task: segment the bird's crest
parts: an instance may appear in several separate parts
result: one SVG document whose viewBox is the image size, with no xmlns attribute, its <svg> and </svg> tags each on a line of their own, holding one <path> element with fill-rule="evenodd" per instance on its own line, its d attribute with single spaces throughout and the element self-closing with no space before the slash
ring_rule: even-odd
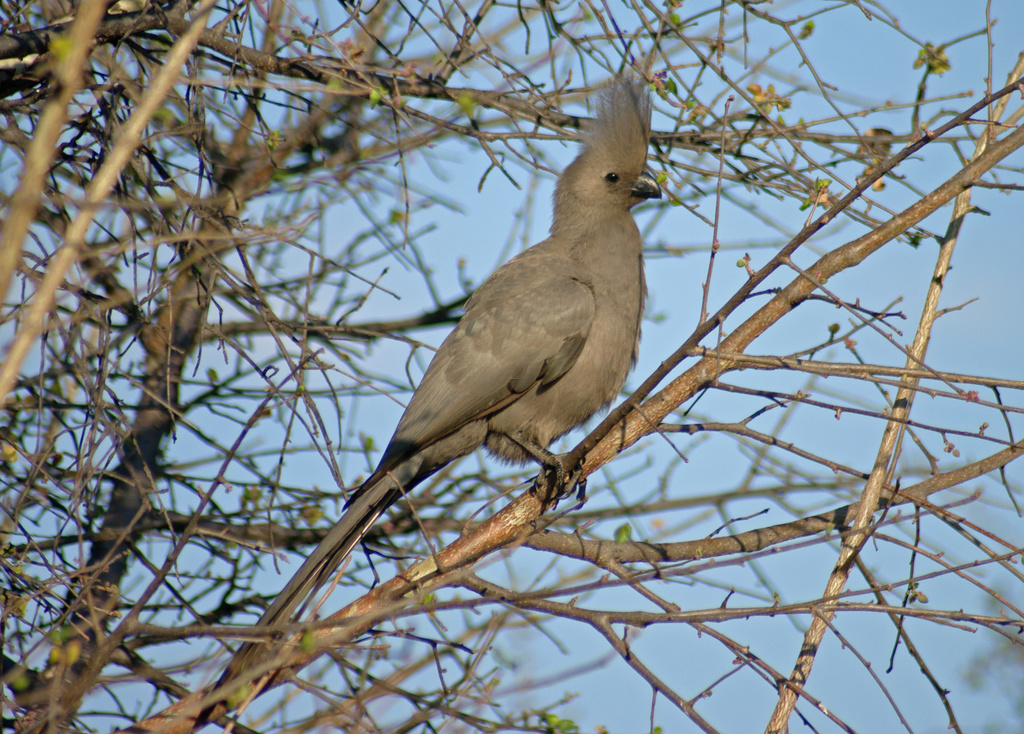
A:
<svg viewBox="0 0 1024 734">
<path fill-rule="evenodd" d="M 628 151 L 629 155 L 640 161 L 646 158 L 651 127 L 652 105 L 650 96 L 642 80 L 619 78 L 601 91 L 598 100 L 596 118 L 585 126 L 584 146 L 586 150 L 601 153 L 609 151 Z"/>
</svg>

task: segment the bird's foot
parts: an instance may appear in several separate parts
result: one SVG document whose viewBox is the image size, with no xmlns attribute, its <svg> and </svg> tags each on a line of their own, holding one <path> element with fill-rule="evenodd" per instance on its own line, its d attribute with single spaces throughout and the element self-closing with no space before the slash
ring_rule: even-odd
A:
<svg viewBox="0 0 1024 734">
<path fill-rule="evenodd" d="M 576 490 L 578 503 L 585 501 L 586 489 L 582 458 L 573 462 L 568 454 L 557 455 L 534 443 L 510 435 L 509 438 L 537 461 L 542 467 L 534 483 L 533 490 L 545 501 L 554 505 L 571 494 Z"/>
<path fill-rule="evenodd" d="M 535 490 L 544 498 L 551 501 L 555 504 L 576 492 L 578 502 L 583 502 L 586 495 L 586 480 L 583 475 L 583 464 L 582 459 L 571 464 L 569 455 L 560 455 L 548 454 L 542 462 L 542 470 L 535 483 Z"/>
<path fill-rule="evenodd" d="M 567 497 L 575 490 L 577 502 L 582 503 L 586 497 L 586 489 L 587 483 L 584 473 L 584 464 L 582 458 L 573 464 L 565 482 L 561 487 L 561 491 L 559 495 L 559 499 Z"/>
</svg>

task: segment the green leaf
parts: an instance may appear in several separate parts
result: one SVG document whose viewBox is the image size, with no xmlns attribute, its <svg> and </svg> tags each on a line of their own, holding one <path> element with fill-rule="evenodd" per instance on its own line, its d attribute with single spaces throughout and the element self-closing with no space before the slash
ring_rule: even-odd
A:
<svg viewBox="0 0 1024 734">
<path fill-rule="evenodd" d="M 914 70 L 923 66 L 927 66 L 928 72 L 933 73 L 942 74 L 951 69 L 951 64 L 945 52 L 944 46 L 934 46 L 930 43 L 926 43 L 924 48 L 919 51 L 918 56 L 913 65 Z"/>
<path fill-rule="evenodd" d="M 58 35 L 51 39 L 49 45 L 49 50 L 56 61 L 61 62 L 65 61 L 71 53 L 73 49 L 73 40 L 67 35 Z"/>
<path fill-rule="evenodd" d="M 467 93 L 461 93 L 456 101 L 458 105 L 467 116 L 472 117 L 476 104 L 474 97 Z"/>
<path fill-rule="evenodd" d="M 307 631 L 300 637 L 300 646 L 303 651 L 307 653 L 313 652 L 315 645 L 315 639 L 313 634 L 311 631 Z"/>
</svg>

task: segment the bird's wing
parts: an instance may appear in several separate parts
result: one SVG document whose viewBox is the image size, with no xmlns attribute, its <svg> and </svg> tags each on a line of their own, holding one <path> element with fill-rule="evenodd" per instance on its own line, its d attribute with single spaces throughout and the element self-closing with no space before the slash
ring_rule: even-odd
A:
<svg viewBox="0 0 1024 734">
<path fill-rule="evenodd" d="M 569 259 L 533 249 L 507 263 L 486 281 L 467 303 L 467 312 L 438 350 L 412 398 L 381 463 L 381 469 L 450 434 L 467 423 L 498 410 L 535 385 L 547 385 L 559 379 L 574 364 L 588 338 L 594 320 L 595 300 L 584 269 Z"/>
</svg>

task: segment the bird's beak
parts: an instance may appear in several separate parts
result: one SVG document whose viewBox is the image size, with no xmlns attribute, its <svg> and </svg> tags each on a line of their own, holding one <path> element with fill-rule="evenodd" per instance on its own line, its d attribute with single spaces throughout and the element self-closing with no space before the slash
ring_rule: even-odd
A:
<svg viewBox="0 0 1024 734">
<path fill-rule="evenodd" d="M 649 170 L 644 170 L 636 180 L 631 188 L 631 192 L 634 197 L 641 199 L 660 199 L 662 196 L 660 187 L 653 174 Z"/>
</svg>

